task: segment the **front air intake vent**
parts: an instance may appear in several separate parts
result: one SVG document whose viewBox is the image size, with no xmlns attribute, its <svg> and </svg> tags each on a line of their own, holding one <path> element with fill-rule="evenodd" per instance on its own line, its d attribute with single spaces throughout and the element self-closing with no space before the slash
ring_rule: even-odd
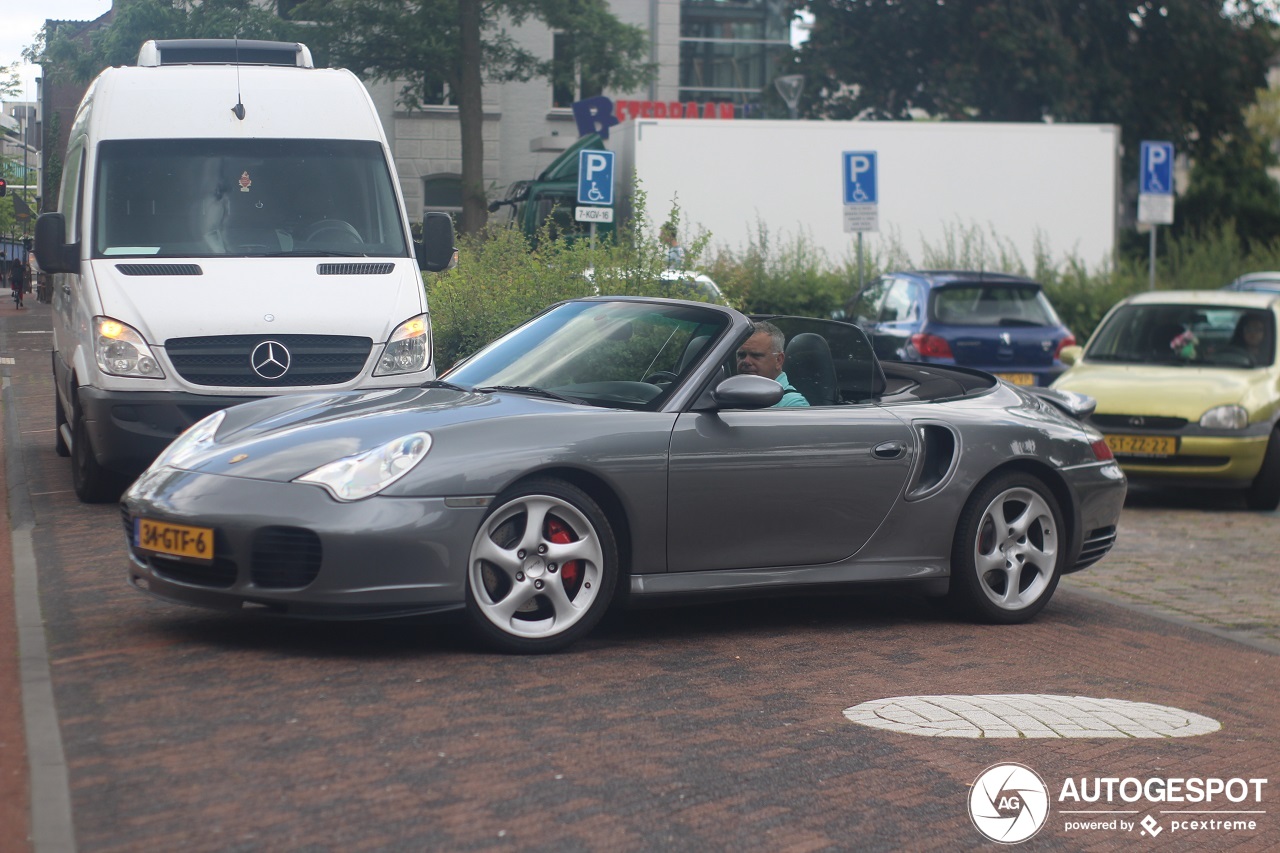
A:
<svg viewBox="0 0 1280 853">
<path fill-rule="evenodd" d="M 116 269 L 125 275 L 132 276 L 199 276 L 203 274 L 201 266 L 194 264 L 117 264 Z"/>
<path fill-rule="evenodd" d="M 388 263 L 326 263 L 317 266 L 317 274 L 322 275 L 388 275 L 394 270 L 394 264 Z"/>
</svg>

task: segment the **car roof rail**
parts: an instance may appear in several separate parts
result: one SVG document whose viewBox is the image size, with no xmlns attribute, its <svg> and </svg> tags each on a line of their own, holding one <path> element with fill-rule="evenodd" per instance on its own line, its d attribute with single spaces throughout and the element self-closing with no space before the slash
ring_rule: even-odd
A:
<svg viewBox="0 0 1280 853">
<path fill-rule="evenodd" d="M 312 68 L 314 64 L 309 48 L 302 43 L 238 39 L 167 39 L 146 41 L 141 47 L 136 64 L 141 67 L 202 64 L 225 65 L 265 65 Z"/>
</svg>

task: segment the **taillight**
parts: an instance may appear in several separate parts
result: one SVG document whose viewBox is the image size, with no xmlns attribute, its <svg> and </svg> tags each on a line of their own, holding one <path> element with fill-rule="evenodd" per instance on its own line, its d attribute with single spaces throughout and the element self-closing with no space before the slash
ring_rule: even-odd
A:
<svg viewBox="0 0 1280 853">
<path fill-rule="evenodd" d="M 1060 342 L 1057 347 L 1053 358 L 1056 360 L 1060 359 L 1061 352 L 1066 347 L 1076 345 L 1076 339 L 1072 334 L 1068 333 Z"/>
<path fill-rule="evenodd" d="M 912 334 L 911 341 L 912 345 L 917 351 L 921 357 L 938 358 L 954 358 L 947 340 L 935 335 L 922 333 Z"/>
<path fill-rule="evenodd" d="M 1091 447 L 1098 461 L 1109 461 L 1114 459 L 1114 455 L 1111 449 L 1104 439 L 1099 439 L 1091 443 Z"/>
</svg>

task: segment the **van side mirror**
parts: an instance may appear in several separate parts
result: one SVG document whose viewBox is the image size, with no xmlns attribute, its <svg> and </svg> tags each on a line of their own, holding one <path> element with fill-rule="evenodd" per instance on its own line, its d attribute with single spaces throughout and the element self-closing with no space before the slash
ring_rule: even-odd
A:
<svg viewBox="0 0 1280 853">
<path fill-rule="evenodd" d="M 453 223 L 450 215 L 440 212 L 429 212 L 424 215 L 423 226 L 423 242 L 414 244 L 416 256 L 420 269 L 431 272 L 438 272 L 448 268 L 455 252 Z"/>
<path fill-rule="evenodd" d="M 80 273 L 79 244 L 66 244 L 66 225 L 64 215 L 60 213 L 46 213 L 39 216 L 36 223 L 34 247 L 37 263 L 42 271 L 52 273 Z"/>
</svg>

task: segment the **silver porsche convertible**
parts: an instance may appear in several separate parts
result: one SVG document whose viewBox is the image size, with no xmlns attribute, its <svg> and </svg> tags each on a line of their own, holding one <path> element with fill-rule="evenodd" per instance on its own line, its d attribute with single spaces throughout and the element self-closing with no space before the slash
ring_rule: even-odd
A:
<svg viewBox="0 0 1280 853">
<path fill-rule="evenodd" d="M 1099 433 L 1079 420 L 1091 407 L 1087 397 L 1014 387 L 985 373 L 963 368 L 878 361 L 863 331 L 847 323 L 792 317 L 766 318 L 784 334 L 784 378 L 809 404 L 778 407 L 785 390 L 775 379 L 736 372 L 739 350 L 755 332 L 753 319 L 724 306 L 674 300 L 598 297 L 557 304 L 421 388 L 279 396 L 219 411 L 181 435 L 127 491 L 122 502 L 132 584 L 164 599 L 193 605 L 323 619 L 373 618 L 464 609 L 479 634 L 503 651 L 544 653 L 587 635 L 609 607 L 701 595 L 741 596 L 840 589 L 871 582 L 902 582 L 986 622 L 1017 623 L 1031 618 L 1049 602 L 1061 575 L 1097 562 L 1113 545 L 1127 482 Z"/>
</svg>

